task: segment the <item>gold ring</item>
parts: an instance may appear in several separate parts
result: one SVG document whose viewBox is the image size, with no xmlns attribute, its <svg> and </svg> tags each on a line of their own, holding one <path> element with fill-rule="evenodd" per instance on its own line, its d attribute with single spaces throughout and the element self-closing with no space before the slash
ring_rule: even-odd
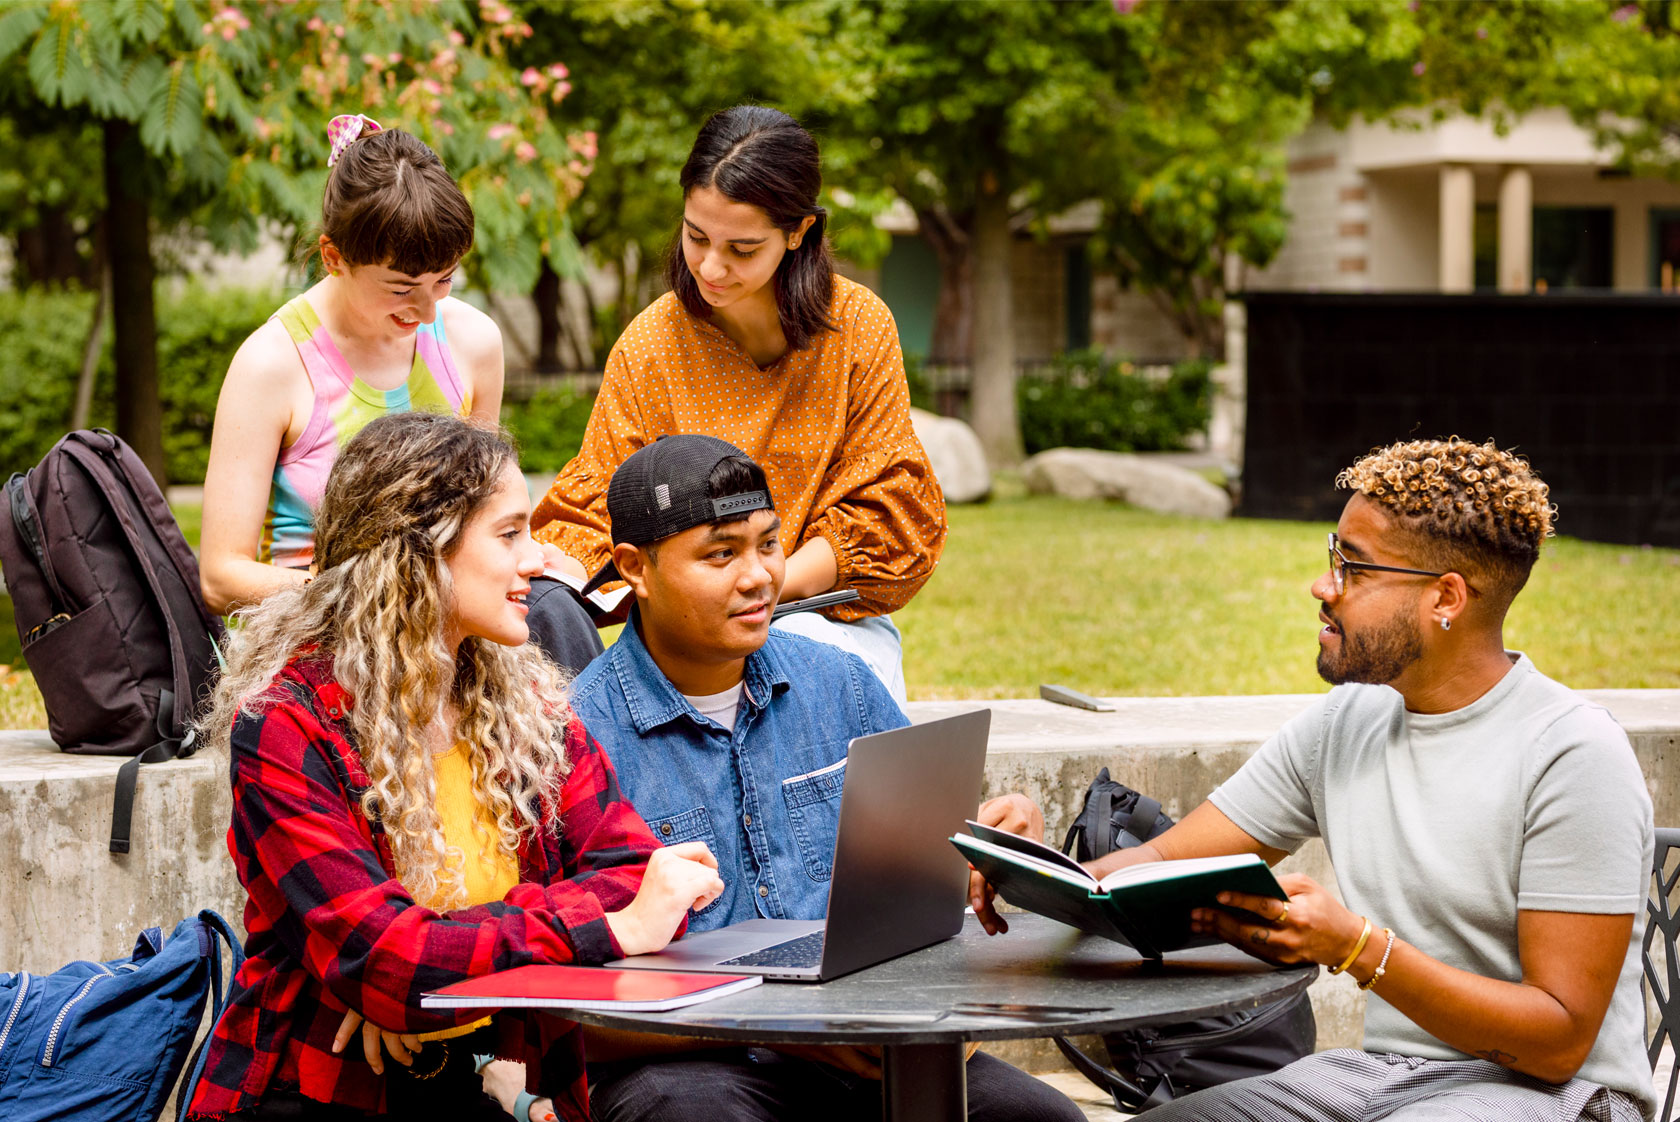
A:
<svg viewBox="0 0 1680 1122">
<path fill-rule="evenodd" d="M 1273 923 L 1281 924 L 1286 920 L 1289 909 L 1289 904 L 1286 900 L 1283 904 L 1282 911 Z"/>
</svg>

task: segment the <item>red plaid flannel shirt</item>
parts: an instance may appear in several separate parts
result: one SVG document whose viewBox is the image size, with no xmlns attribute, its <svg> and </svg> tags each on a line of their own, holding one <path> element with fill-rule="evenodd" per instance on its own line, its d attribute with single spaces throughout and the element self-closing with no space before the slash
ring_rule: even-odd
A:
<svg viewBox="0 0 1680 1122">
<path fill-rule="evenodd" d="M 458 981 L 531 963 L 599 963 L 622 955 L 604 917 L 633 900 L 657 841 L 619 789 L 610 761 L 574 717 L 565 739 L 572 764 L 558 807 L 544 803 L 545 817 L 559 813 L 562 830 L 530 840 L 519 853 L 521 883 L 501 901 L 441 914 L 417 905 L 395 876 L 389 838 L 359 810 L 359 795 L 370 784 L 344 723 L 350 698 L 332 677 L 330 658 L 296 661 L 279 675 L 260 717 L 239 716 L 232 734 L 233 815 L 228 844 L 249 898 L 245 912 L 247 960 L 236 978 L 232 999 L 213 1035 L 203 1077 L 191 1102 L 189 1118 L 216 1118 L 254 1106 L 270 1089 L 295 1088 L 308 1097 L 373 1112 L 383 1107 L 384 1087 L 355 1044 L 339 1055 L 331 1051 L 332 1039 L 349 1007 L 386 1029 L 420 1033 L 472 1022 L 482 1011 L 421 1011 L 420 994 Z M 581 1034 L 575 1023 L 503 1013 L 501 1055 L 526 1060 L 532 1089 L 545 1065 L 543 1093 L 552 1096 L 562 1118 L 588 1118 Z"/>
</svg>

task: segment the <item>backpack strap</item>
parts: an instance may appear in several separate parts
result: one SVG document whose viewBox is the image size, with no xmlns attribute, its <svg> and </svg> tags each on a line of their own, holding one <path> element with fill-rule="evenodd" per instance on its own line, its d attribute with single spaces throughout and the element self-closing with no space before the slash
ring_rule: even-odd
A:
<svg viewBox="0 0 1680 1122">
<path fill-rule="evenodd" d="M 1064 1037 L 1056 1036 L 1051 1038 L 1063 1055 L 1075 1068 L 1099 1089 L 1108 1091 L 1113 1098 L 1118 1109 L 1130 1113 L 1140 1112 L 1146 1105 L 1159 1105 L 1152 1101 L 1153 1093 L 1115 1071 L 1095 1061 Z M 1166 1098 L 1171 1098 L 1170 1087 Z"/>
<path fill-rule="evenodd" d="M 1150 838 L 1156 822 L 1162 810 L 1162 803 L 1138 791 L 1138 797 L 1135 805 L 1127 818 L 1127 824 L 1124 832 L 1129 834 L 1136 840 L 1136 844 L 1141 844 Z"/>
<path fill-rule="evenodd" d="M 48 588 L 53 614 L 70 614 L 70 602 L 59 583 L 44 543 L 40 518 L 32 495 L 29 490 L 27 474 L 20 472 L 12 474 L 6 485 L 11 517 L 21 540 L 40 570 Z"/>
<path fill-rule="evenodd" d="M 126 760 L 119 769 L 115 789 L 109 850 L 113 853 L 130 853 L 132 811 L 140 765 L 190 756 L 196 749 L 196 730 L 189 727 L 184 736 L 175 736 L 169 731 L 174 727 L 175 709 L 174 693 L 166 689 L 160 691 L 156 725 L 160 740 L 142 752 Z"/>
<path fill-rule="evenodd" d="M 204 1037 L 197 1045 L 186 1068 L 187 1076 L 177 1093 L 177 1122 L 184 1122 L 186 1113 L 201 1078 L 207 1058 L 208 1045 L 225 1010 L 233 981 L 245 960 L 241 941 L 226 920 L 213 909 L 204 909 L 198 914 L 209 940 L 211 964 L 212 1009 L 210 1021 Z M 224 993 L 222 975 L 221 945 L 225 942 L 228 946 L 230 961 L 228 992 Z"/>
</svg>

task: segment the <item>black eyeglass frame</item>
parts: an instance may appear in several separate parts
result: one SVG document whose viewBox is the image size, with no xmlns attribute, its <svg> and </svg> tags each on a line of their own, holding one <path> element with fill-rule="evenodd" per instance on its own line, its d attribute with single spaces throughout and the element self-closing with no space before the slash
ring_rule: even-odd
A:
<svg viewBox="0 0 1680 1122">
<path fill-rule="evenodd" d="M 1345 572 L 1349 570 L 1375 571 L 1424 576 L 1437 578 L 1448 574 L 1441 572 L 1353 561 L 1348 560 L 1340 551 L 1338 534 L 1332 530 L 1328 535 L 1329 564 L 1334 588 L 1338 596 L 1343 595 L 1346 587 Z M 1473 595 L 1477 591 L 1466 582 L 1466 587 Z"/>
</svg>

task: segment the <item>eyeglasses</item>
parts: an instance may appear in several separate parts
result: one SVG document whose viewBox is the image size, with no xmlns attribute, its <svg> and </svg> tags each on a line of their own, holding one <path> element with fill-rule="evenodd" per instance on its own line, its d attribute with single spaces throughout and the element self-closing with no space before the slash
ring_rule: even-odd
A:
<svg viewBox="0 0 1680 1122">
<path fill-rule="evenodd" d="M 1346 573 L 1350 570 L 1376 571 L 1432 577 L 1445 576 L 1445 572 L 1439 572 L 1352 561 L 1346 559 L 1339 549 L 1339 540 L 1336 532 L 1329 532 L 1328 537 L 1329 566 L 1336 594 L 1340 596 L 1344 594 L 1346 586 Z"/>
</svg>

